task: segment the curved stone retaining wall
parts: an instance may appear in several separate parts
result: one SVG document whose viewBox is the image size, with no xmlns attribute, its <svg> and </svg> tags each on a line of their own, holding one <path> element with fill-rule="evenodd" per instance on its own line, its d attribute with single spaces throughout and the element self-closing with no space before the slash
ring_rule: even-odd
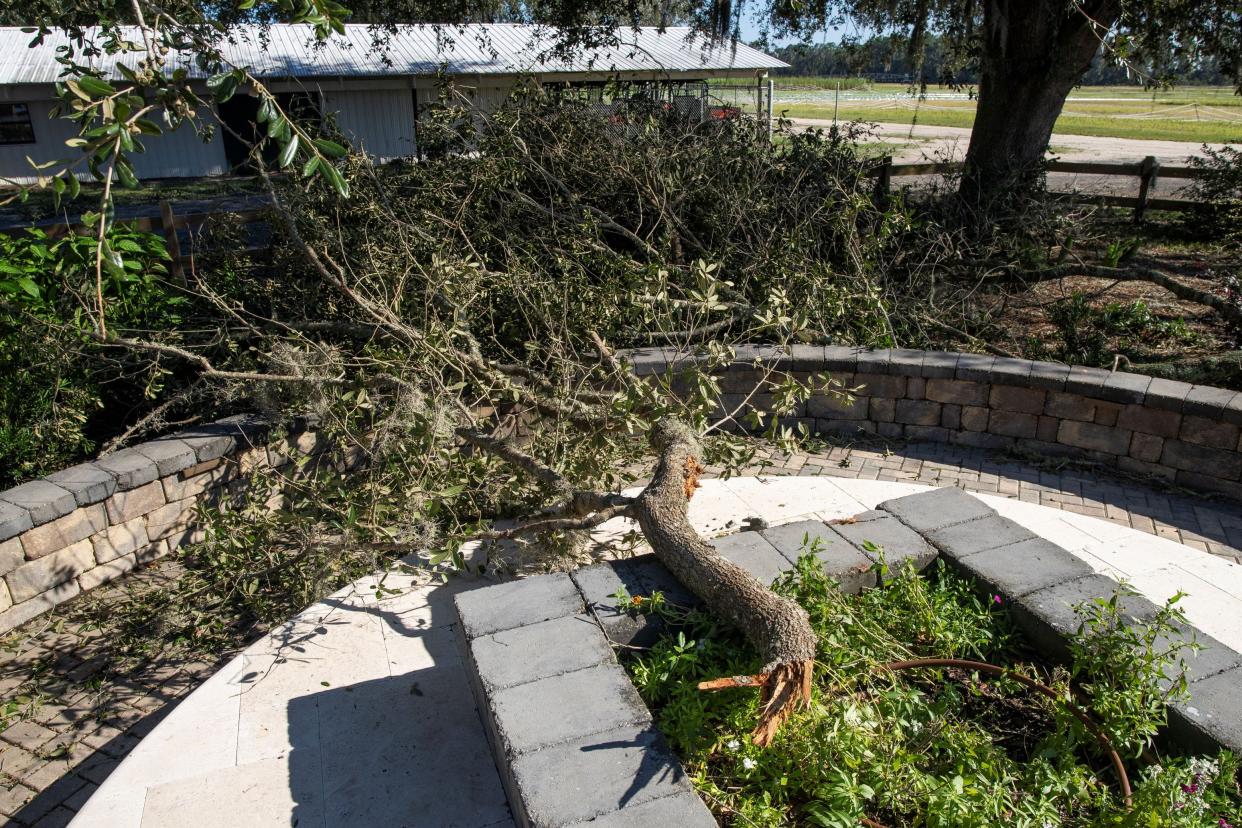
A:
<svg viewBox="0 0 1242 828">
<path fill-rule="evenodd" d="M 213 502 L 247 484 L 244 478 L 258 466 L 282 467 L 300 456 L 323 451 L 317 434 L 303 429 L 269 445 L 267 427 L 256 417 L 238 416 L 124 449 L 99 460 L 75 466 L 0 493 L 0 632 L 6 631 L 79 594 L 161 556 L 183 544 L 201 540 L 201 531 L 195 525 L 195 506 Z"/>
<path fill-rule="evenodd" d="M 854 402 L 844 402 L 829 395 L 815 395 L 786 418 L 790 424 L 802 423 L 814 433 L 874 434 L 885 437 L 946 442 L 985 448 L 1017 447 L 1039 453 L 1084 457 L 1133 473 L 1153 476 L 1193 489 L 1217 493 L 1242 502 L 1242 393 L 1123 372 L 972 354 L 895 349 L 872 350 L 849 347 L 796 345 L 787 353 L 771 347 L 741 347 L 733 364 L 719 372 L 723 410 L 736 409 L 764 375 L 764 369 L 774 367 L 805 379 L 822 372 L 857 390 Z M 639 375 L 662 374 L 695 358 L 670 349 L 640 349 L 626 354 Z M 762 390 L 749 400 L 757 409 L 769 410 L 773 396 Z"/>
<path fill-rule="evenodd" d="M 817 433 L 867 434 L 993 448 L 1016 447 L 1047 454 L 1084 456 L 1132 473 L 1146 474 L 1242 502 L 1242 393 L 1122 372 L 971 354 L 796 345 L 787 353 L 771 347 L 740 347 L 735 361 L 720 372 L 723 409 L 731 410 L 742 404 L 769 368 L 806 378 L 825 372 L 857 392 L 853 402 L 816 394 L 786 418 Z M 248 473 L 259 465 L 284 466 L 299 453 L 316 455 L 325 449 L 314 432 L 304 430 L 269 446 L 267 429 L 257 418 L 240 416 L 145 443 L 0 493 L 0 632 L 6 631 L 73 597 L 200 537 L 194 522 L 194 507 L 239 489 Z M 640 349 L 625 354 L 639 375 L 663 374 L 695 359 L 672 349 Z M 773 395 L 762 389 L 747 403 L 768 411 Z M 361 457 L 339 458 L 340 467 L 355 467 Z"/>
</svg>

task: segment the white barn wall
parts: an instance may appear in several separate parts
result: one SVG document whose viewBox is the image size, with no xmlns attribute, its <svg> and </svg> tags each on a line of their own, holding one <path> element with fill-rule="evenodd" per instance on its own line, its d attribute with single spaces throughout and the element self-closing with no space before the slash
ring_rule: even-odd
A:
<svg viewBox="0 0 1242 828">
<path fill-rule="evenodd" d="M 129 156 L 138 178 L 170 178 L 225 174 L 229 170 L 223 146 L 223 141 L 218 123 L 210 143 L 204 143 L 190 125 L 184 124 L 176 130 L 159 136 L 144 136 L 140 139 L 147 151 Z M 214 118 L 208 118 L 210 122 L 214 123 Z"/>
<path fill-rule="evenodd" d="M 187 125 L 173 132 L 158 136 L 143 136 L 141 140 L 147 152 L 129 155 L 138 178 L 187 177 L 224 174 L 228 169 L 218 128 L 210 144 L 204 144 Z M 0 145 L 0 178 L 16 183 L 31 183 L 37 180 L 38 175 L 26 160 L 27 156 L 38 163 L 61 159 L 77 159 L 81 151 L 65 146 L 65 140 L 77 136 L 77 124 L 66 119 L 48 117 L 55 101 L 41 101 L 24 101 L 29 105 L 36 142 L 32 144 Z M 90 177 L 83 164 L 78 170 L 79 177 L 86 180 Z"/>
<path fill-rule="evenodd" d="M 79 152 L 66 146 L 64 142 L 77 134 L 76 125 L 62 118 L 49 119 L 49 113 L 55 102 L 50 100 L 42 101 L 33 101 L 14 98 L 14 102 L 23 102 L 28 105 L 35 138 L 34 144 L 0 144 L 0 178 L 17 183 L 32 183 L 39 177 L 27 160 L 27 156 L 37 163 L 76 157 Z"/>
<path fill-rule="evenodd" d="M 409 87 L 400 89 L 324 91 L 324 114 L 335 114 L 338 127 L 356 149 L 362 150 L 379 161 L 416 155 L 413 92 Z"/>
<path fill-rule="evenodd" d="M 475 109 L 481 113 L 488 114 L 495 112 L 506 102 L 514 87 L 514 80 L 499 81 L 488 79 L 473 86 L 472 104 Z"/>
</svg>

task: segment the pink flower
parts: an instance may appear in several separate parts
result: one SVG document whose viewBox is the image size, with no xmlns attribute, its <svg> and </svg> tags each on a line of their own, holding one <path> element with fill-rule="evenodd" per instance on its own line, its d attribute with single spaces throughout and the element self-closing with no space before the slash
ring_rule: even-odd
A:
<svg viewBox="0 0 1242 828">
<path fill-rule="evenodd" d="M 997 595 L 993 595 L 993 603 L 998 604 L 1002 604 L 1002 600 L 1001 596 Z"/>
</svg>

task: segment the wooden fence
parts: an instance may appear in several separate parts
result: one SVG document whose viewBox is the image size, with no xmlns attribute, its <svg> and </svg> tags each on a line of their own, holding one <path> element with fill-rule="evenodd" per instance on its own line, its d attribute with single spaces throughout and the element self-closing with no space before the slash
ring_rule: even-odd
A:
<svg viewBox="0 0 1242 828">
<path fill-rule="evenodd" d="M 1058 193 L 1074 202 L 1099 204 L 1133 209 L 1135 222 L 1141 222 L 1147 210 L 1185 210 L 1197 205 L 1193 200 L 1150 197 L 1158 177 L 1192 179 L 1200 174 L 1195 168 L 1182 166 L 1162 166 L 1157 158 L 1149 156 L 1137 163 L 1114 163 L 1053 161 L 1046 167 L 1049 172 L 1131 177 L 1139 178 L 1138 196 L 1123 196 L 1108 194 Z M 116 223 L 144 231 L 161 233 L 165 238 L 168 252 L 172 260 L 172 276 L 184 280 L 184 267 L 192 261 L 192 254 L 182 252 L 180 231 L 196 232 L 214 215 L 231 215 L 245 225 L 264 219 L 266 210 L 258 209 L 204 211 L 176 214 L 170 201 L 160 201 L 159 206 L 160 215 L 118 219 Z M 961 162 L 894 164 L 891 156 L 884 156 L 868 173 L 875 178 L 875 198 L 882 203 L 890 196 L 893 178 L 957 173 L 965 167 Z M 82 233 L 92 232 L 83 225 L 51 222 L 31 225 L 42 229 L 53 237 L 72 231 Z M 15 232 L 24 228 L 12 227 L 0 232 Z"/>
<path fill-rule="evenodd" d="M 192 263 L 192 253 L 183 252 L 180 231 L 184 230 L 192 235 L 203 227 L 212 216 L 230 215 L 243 224 L 249 224 L 265 219 L 266 210 L 259 209 L 199 211 L 177 214 L 169 201 L 160 201 L 159 206 L 160 216 L 145 216 L 116 219 L 114 223 L 139 231 L 159 233 L 165 238 L 166 248 L 171 260 L 170 272 L 173 277 L 184 281 L 185 265 Z M 80 223 L 49 222 L 37 223 L 0 229 L 0 233 L 17 233 L 29 227 L 41 229 L 51 237 L 57 238 L 71 232 L 88 235 L 97 231 Z"/>
<path fill-rule="evenodd" d="M 1048 172 L 1130 177 L 1139 179 L 1139 192 L 1137 196 L 1124 196 L 1109 194 L 1059 193 L 1075 202 L 1099 204 L 1133 209 L 1135 222 L 1141 222 L 1147 210 L 1185 210 L 1193 207 L 1198 203 L 1188 199 L 1157 198 L 1150 195 L 1158 177 L 1182 179 L 1194 179 L 1200 174 L 1194 167 L 1178 166 L 1162 166 L 1157 157 L 1149 156 L 1136 163 L 1118 163 L 1053 161 L 1046 166 Z M 891 192 L 891 179 L 897 177 L 949 174 L 962 171 L 964 164 L 960 162 L 894 164 L 890 155 L 880 159 L 870 174 L 876 178 L 875 191 L 877 200 L 886 200 Z"/>
</svg>

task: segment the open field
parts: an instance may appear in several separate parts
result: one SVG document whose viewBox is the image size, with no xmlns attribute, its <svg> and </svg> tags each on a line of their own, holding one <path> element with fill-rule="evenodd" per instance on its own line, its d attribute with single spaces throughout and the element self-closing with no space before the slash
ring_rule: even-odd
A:
<svg viewBox="0 0 1242 828">
<path fill-rule="evenodd" d="M 1242 141 L 1242 99 L 1225 87 L 1189 87 L 1154 92 L 1133 87 L 1084 87 L 1072 93 L 1055 128 L 1056 134 L 1211 143 L 1236 143 Z M 927 99 L 921 101 L 910 96 L 906 87 L 896 84 L 874 84 L 870 90 L 842 90 L 836 109 L 839 120 L 860 120 L 879 123 L 971 128 L 976 104 L 963 93 L 952 90 L 929 90 Z M 835 88 L 783 88 L 786 84 L 779 80 L 774 97 L 774 111 L 793 118 L 832 119 L 836 94 Z"/>
<path fill-rule="evenodd" d="M 1207 86 L 1189 85 L 1163 89 L 1149 89 L 1137 85 L 1133 86 L 1080 86 L 1073 90 L 1069 99 L 1096 98 L 1115 98 L 1161 104 L 1199 103 L 1220 106 L 1242 106 L 1242 99 L 1230 86 Z M 835 91 L 838 82 L 842 93 L 868 93 L 885 97 L 897 97 L 909 94 L 909 86 L 897 83 L 875 83 L 859 78 L 844 78 L 776 75 L 772 78 L 778 92 L 804 89 Z M 969 86 L 956 89 L 945 86 L 928 86 L 927 93 L 933 96 L 952 95 L 967 98 L 976 87 Z"/>
</svg>

